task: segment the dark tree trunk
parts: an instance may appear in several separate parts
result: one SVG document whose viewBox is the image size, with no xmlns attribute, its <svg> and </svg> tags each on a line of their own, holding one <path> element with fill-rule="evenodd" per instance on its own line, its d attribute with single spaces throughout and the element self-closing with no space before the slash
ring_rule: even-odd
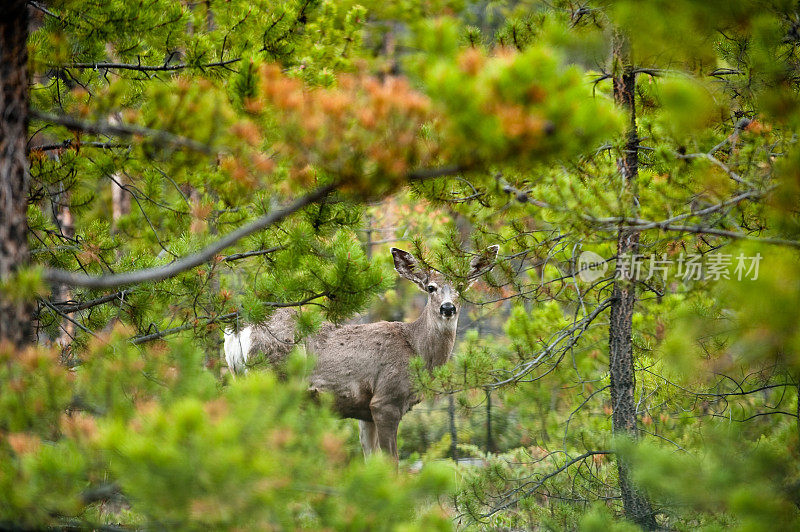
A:
<svg viewBox="0 0 800 532">
<path fill-rule="evenodd" d="M 618 236 L 616 273 L 610 314 L 609 337 L 611 398 L 613 431 L 616 436 L 624 435 L 633 438 L 637 437 L 636 411 L 634 398 L 635 380 L 632 345 L 632 319 L 636 297 L 633 275 L 634 268 L 624 266 L 632 264 L 624 259 L 637 254 L 639 247 L 639 232 L 620 229 Z M 629 125 L 623 154 L 618 160 L 618 166 L 623 186 L 623 192 L 635 213 L 638 202 L 637 186 L 638 166 L 638 135 L 636 121 L 635 90 L 635 73 L 631 63 L 629 51 L 624 39 L 616 35 L 614 45 L 614 100 L 629 114 Z M 617 458 L 620 487 L 626 516 L 644 529 L 652 530 L 657 528 L 653 510 L 645 495 L 631 484 L 629 465 L 622 458 Z"/>
<path fill-rule="evenodd" d="M 18 268 L 26 264 L 29 258 L 26 214 L 28 190 L 26 143 L 28 112 L 27 40 L 29 19 L 25 0 L 8 0 L 3 7 L 3 13 L 0 17 L 0 280 L 8 280 Z M 32 302 L 21 303 L 0 295 L 0 339 L 6 339 L 19 346 L 31 343 L 33 339 Z"/>
</svg>

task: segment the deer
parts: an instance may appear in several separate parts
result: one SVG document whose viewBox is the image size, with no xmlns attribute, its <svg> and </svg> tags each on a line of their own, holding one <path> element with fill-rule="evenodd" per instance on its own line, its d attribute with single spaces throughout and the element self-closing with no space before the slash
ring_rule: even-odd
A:
<svg viewBox="0 0 800 532">
<path fill-rule="evenodd" d="M 365 458 L 380 450 L 398 463 L 397 433 L 401 419 L 420 400 L 413 385 L 409 364 L 412 358 L 421 357 L 429 371 L 446 363 L 451 356 L 455 343 L 461 296 L 453 281 L 434 269 L 422 266 L 412 254 L 397 248 L 391 248 L 395 270 L 402 277 L 412 282 L 427 295 L 427 304 L 414 322 L 385 321 L 339 326 L 325 322 L 317 332 L 304 340 L 306 351 L 316 357 L 316 364 L 309 377 L 309 391 L 314 394 L 325 392 L 332 395 L 334 410 L 340 417 L 358 419 L 360 441 Z M 232 330 L 225 331 L 224 352 L 228 366 L 234 374 L 246 372 L 249 361 L 259 354 L 265 356 L 268 364 L 275 365 L 285 359 L 295 344 L 294 310 L 279 309 L 265 323 L 247 325 L 237 332 Z M 494 244 L 472 257 L 463 291 L 494 266 L 499 247 Z"/>
</svg>

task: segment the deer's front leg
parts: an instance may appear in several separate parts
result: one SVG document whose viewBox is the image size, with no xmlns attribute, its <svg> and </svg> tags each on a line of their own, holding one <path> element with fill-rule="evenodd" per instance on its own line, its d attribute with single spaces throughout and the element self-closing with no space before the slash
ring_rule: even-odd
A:
<svg viewBox="0 0 800 532">
<path fill-rule="evenodd" d="M 379 447 L 383 451 L 387 453 L 397 462 L 398 461 L 397 438 L 398 427 L 402 414 L 400 407 L 394 405 L 391 401 L 379 398 L 374 398 L 370 404 L 370 408 L 377 431 Z"/>
</svg>

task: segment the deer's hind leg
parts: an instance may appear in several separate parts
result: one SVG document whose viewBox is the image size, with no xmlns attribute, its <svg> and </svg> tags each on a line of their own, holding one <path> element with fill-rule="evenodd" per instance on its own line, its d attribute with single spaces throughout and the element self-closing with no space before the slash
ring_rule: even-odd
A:
<svg viewBox="0 0 800 532">
<path fill-rule="evenodd" d="M 378 433 L 374 422 L 358 420 L 359 428 L 359 437 L 365 458 L 379 449 Z"/>
</svg>

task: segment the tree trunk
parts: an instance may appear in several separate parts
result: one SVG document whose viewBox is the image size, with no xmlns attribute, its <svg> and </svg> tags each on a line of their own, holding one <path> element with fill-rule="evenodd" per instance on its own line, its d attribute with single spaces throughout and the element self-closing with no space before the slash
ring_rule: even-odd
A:
<svg viewBox="0 0 800 532">
<path fill-rule="evenodd" d="M 453 394 L 451 392 L 448 396 L 448 404 L 449 426 L 451 441 L 450 448 L 451 456 L 454 461 L 458 461 L 457 450 L 457 431 L 455 419 L 455 403 Z"/>
<path fill-rule="evenodd" d="M 634 275 L 635 269 L 630 267 L 630 258 L 639 251 L 639 232 L 620 229 L 618 236 L 616 272 L 610 314 L 609 337 L 611 398 L 613 431 L 616 436 L 637 437 L 636 411 L 634 398 L 635 380 L 632 346 L 632 318 L 636 297 Z M 629 123 L 623 155 L 617 160 L 623 187 L 623 195 L 630 203 L 634 216 L 638 205 L 637 183 L 638 169 L 638 135 L 636 121 L 635 90 L 635 74 L 631 61 L 628 45 L 624 38 L 616 35 L 613 49 L 614 87 L 615 102 L 626 110 L 629 116 Z M 645 496 L 632 485 L 630 477 L 630 466 L 618 456 L 617 460 L 620 486 L 626 516 L 646 530 L 656 529 L 657 525 L 651 505 Z"/>
<path fill-rule="evenodd" d="M 486 402 L 487 400 L 486 412 L 487 416 L 486 421 L 486 450 L 487 454 L 494 452 L 495 448 L 493 440 L 492 429 L 492 420 L 491 415 L 492 405 L 491 394 L 491 390 L 487 388 L 486 391 Z"/>
<path fill-rule="evenodd" d="M 26 146 L 28 111 L 28 83 L 27 60 L 28 12 L 25 0 L 10 0 L 4 3 L 3 14 L 0 18 L 0 281 L 9 280 L 18 268 L 27 264 L 29 257 L 26 213 L 28 193 L 27 159 Z M 19 347 L 33 342 L 32 302 L 17 302 L 0 294 L 0 340 L 6 339 Z"/>
<path fill-rule="evenodd" d="M 59 192 L 55 196 L 55 200 L 53 205 L 54 215 L 54 221 L 61 235 L 70 238 L 74 238 L 74 224 L 70 206 L 70 198 L 71 194 L 69 190 L 65 190 L 63 183 L 59 183 Z M 75 335 L 75 326 L 73 322 L 66 319 L 62 319 L 60 325 L 60 333 L 59 337 L 55 339 L 55 344 L 59 346 L 62 350 L 62 356 L 69 354 L 69 347 L 74 339 Z M 53 287 L 52 298 L 57 301 L 67 301 L 72 299 L 72 292 L 71 287 L 65 284 L 58 284 Z"/>
<path fill-rule="evenodd" d="M 130 194 L 119 185 L 125 185 L 125 176 L 122 174 L 115 174 L 114 179 L 111 183 L 112 211 L 112 219 L 111 230 L 112 234 L 118 233 L 118 228 L 119 220 L 130 213 L 131 203 Z"/>
</svg>

